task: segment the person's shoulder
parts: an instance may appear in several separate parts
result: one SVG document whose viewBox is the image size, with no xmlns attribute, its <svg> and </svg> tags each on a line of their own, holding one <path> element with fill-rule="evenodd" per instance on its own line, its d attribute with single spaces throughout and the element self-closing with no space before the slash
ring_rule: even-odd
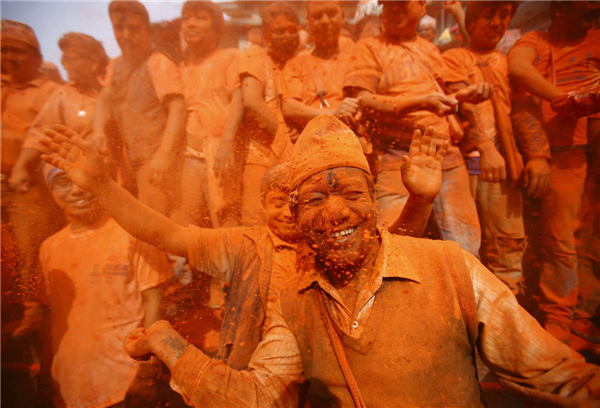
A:
<svg viewBox="0 0 600 408">
<path fill-rule="evenodd" d="M 353 51 L 363 48 L 376 49 L 384 47 L 386 43 L 382 36 L 376 37 L 370 37 L 362 39 L 355 43 L 353 47 Z"/>
<path fill-rule="evenodd" d="M 530 31 L 522 36 L 519 40 L 515 43 L 514 48 L 523 47 L 537 48 L 538 44 L 547 42 L 547 32 L 543 31 Z"/>
<path fill-rule="evenodd" d="M 442 53 L 443 58 L 447 61 L 449 60 L 457 62 L 462 61 L 470 60 L 475 58 L 473 52 L 465 48 L 454 48 L 447 50 Z"/>
<path fill-rule="evenodd" d="M 586 35 L 585 43 L 589 46 L 595 47 L 597 54 L 600 50 L 600 28 L 598 29 L 590 29 Z"/>
<path fill-rule="evenodd" d="M 65 242 L 68 240 L 70 227 L 69 224 L 57 232 L 45 239 L 41 245 L 40 249 L 40 253 L 43 254 L 54 251 L 55 250 L 59 250 L 64 247 Z"/>
<path fill-rule="evenodd" d="M 221 60 L 229 61 L 234 60 L 239 57 L 241 53 L 238 49 L 234 48 L 224 48 L 222 49 L 217 49 L 214 54 L 214 58 Z"/>
<path fill-rule="evenodd" d="M 247 48 L 240 53 L 240 58 L 264 58 L 268 57 L 268 54 L 266 49 L 260 46 L 255 45 L 251 45 L 251 46 Z"/>
</svg>

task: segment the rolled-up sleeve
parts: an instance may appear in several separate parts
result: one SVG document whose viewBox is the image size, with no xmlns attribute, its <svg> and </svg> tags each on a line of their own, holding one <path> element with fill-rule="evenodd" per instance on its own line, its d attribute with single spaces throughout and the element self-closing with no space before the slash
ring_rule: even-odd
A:
<svg viewBox="0 0 600 408">
<path fill-rule="evenodd" d="M 300 352 L 295 337 L 283 319 L 279 302 L 272 312 L 272 322 L 266 332 L 262 342 L 258 346 L 249 364 L 249 369 L 245 371 L 234 370 L 221 361 L 209 358 L 193 346 L 189 347 L 179 359 L 173 368 L 172 373 L 173 388 L 182 394 L 186 401 L 197 407 L 209 406 L 213 407 L 293 407 L 297 405 L 299 387 L 305 380 Z"/>
<path fill-rule="evenodd" d="M 559 341 L 543 329 L 534 318 L 521 307 L 510 290 L 476 259 L 471 254 L 463 252 L 468 266 L 471 272 L 475 294 L 479 329 L 478 348 L 482 360 L 496 375 L 502 385 L 513 392 L 538 402 L 560 406 L 590 406 L 590 402 L 600 400 L 600 367 L 586 363 L 583 357 Z"/>
</svg>

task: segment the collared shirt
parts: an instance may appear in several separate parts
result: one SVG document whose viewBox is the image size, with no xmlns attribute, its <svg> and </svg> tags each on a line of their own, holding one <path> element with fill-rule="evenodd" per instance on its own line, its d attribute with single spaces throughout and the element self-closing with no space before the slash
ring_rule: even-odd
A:
<svg viewBox="0 0 600 408">
<path fill-rule="evenodd" d="M 281 239 L 269 229 L 268 231 L 273 243 L 274 248 L 269 285 L 267 300 L 266 315 L 265 321 L 263 325 L 264 331 L 270 326 L 271 322 L 270 316 L 274 309 L 281 290 L 285 282 L 290 278 L 296 274 L 297 244 L 291 244 Z"/>
<path fill-rule="evenodd" d="M 472 280 L 475 297 L 477 324 L 479 328 L 478 350 L 483 361 L 498 375 L 505 386 L 523 394 L 533 395 L 543 401 L 552 401 L 560 405 L 567 405 L 566 397 L 600 398 L 600 368 L 586 363 L 581 356 L 546 332 L 518 303 L 508 288 L 500 281 L 473 256 L 463 250 L 463 255 Z M 299 385 L 305 382 L 300 351 L 295 337 L 282 316 L 280 302 L 272 312 L 272 323 L 253 356 L 248 371 L 235 371 L 216 360 L 212 360 L 192 346 L 185 351 L 172 370 L 173 381 L 186 400 L 197 406 L 211 405 L 243 407 L 267 406 L 276 407 L 296 406 Z M 366 285 L 359 295 L 358 328 L 365 324 L 372 307 L 372 300 L 377 294 L 383 280 L 399 277 L 419 282 L 420 278 L 403 253 L 390 254 L 388 242 L 384 235 L 372 277 L 374 285 Z M 335 289 L 314 271 L 307 274 L 302 286 L 315 282 L 330 294 L 329 306 L 337 310 L 338 327 L 347 328 L 347 309 Z M 348 334 L 357 335 L 346 329 Z"/>
</svg>

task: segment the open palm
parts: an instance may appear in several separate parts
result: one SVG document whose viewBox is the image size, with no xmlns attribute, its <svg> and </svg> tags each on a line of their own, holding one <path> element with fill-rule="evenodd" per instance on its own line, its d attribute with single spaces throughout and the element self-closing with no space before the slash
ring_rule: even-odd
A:
<svg viewBox="0 0 600 408">
<path fill-rule="evenodd" d="M 402 171 L 402 182 L 411 195 L 432 200 L 436 197 L 441 188 L 442 182 L 442 162 L 446 154 L 449 147 L 449 141 L 445 140 L 442 142 L 439 149 L 437 149 L 438 143 L 437 133 L 433 127 L 428 127 L 423 135 L 419 129 L 414 132 L 410 147 L 409 154 L 403 158 Z"/>
<path fill-rule="evenodd" d="M 62 125 L 55 125 L 51 128 L 44 131 L 47 137 L 42 139 L 41 143 L 55 153 L 51 155 L 42 155 L 42 159 L 48 163 L 65 171 L 73 183 L 85 190 L 91 190 L 101 183 L 110 180 L 105 170 L 103 160 L 96 148 L 89 143 L 84 141 L 77 133 Z"/>
</svg>

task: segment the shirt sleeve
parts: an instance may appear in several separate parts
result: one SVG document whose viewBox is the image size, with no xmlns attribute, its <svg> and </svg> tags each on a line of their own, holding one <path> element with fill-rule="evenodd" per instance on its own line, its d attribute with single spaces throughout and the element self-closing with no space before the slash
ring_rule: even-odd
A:
<svg viewBox="0 0 600 408">
<path fill-rule="evenodd" d="M 515 44 L 513 47 L 516 48 L 521 47 L 525 47 L 532 48 L 536 49 L 539 41 L 541 33 L 538 31 L 531 31 L 522 36 Z"/>
<path fill-rule="evenodd" d="M 190 266 L 194 269 L 206 273 L 221 280 L 229 282 L 233 273 L 236 269 L 238 261 L 245 250 L 246 240 L 244 239 L 243 228 L 213 229 L 205 229 L 194 226 L 190 226 L 190 231 L 188 245 L 188 255 Z"/>
<path fill-rule="evenodd" d="M 472 276 L 477 312 L 479 330 L 478 347 L 481 358 L 485 365 L 493 371 L 503 386 L 515 393 L 526 397 L 544 405 L 573 406 L 574 401 L 590 401 L 600 399 L 600 367 L 586 363 L 583 357 L 545 331 L 530 314 L 521 308 L 511 291 L 472 255 L 463 251 L 466 262 Z"/>
<path fill-rule="evenodd" d="M 376 94 L 382 72 L 376 57 L 374 48 L 368 39 L 359 42 L 355 45 L 346 69 L 344 84 L 344 89 L 349 88 L 358 88 L 367 90 Z"/>
<path fill-rule="evenodd" d="M 266 77 L 265 63 L 264 59 L 268 57 L 265 51 L 260 47 L 256 46 L 252 46 L 241 53 L 239 63 L 239 76 L 242 78 L 247 75 L 252 76 L 258 80 L 264 85 L 266 84 L 267 76 Z"/>
<path fill-rule="evenodd" d="M 159 52 L 156 52 L 151 55 L 148 63 L 148 67 L 152 83 L 154 87 L 157 96 L 161 103 L 164 103 L 167 97 L 173 95 L 183 95 L 183 89 L 180 71 L 176 64 L 173 61 L 163 54 Z"/>
<path fill-rule="evenodd" d="M 58 88 L 50 95 L 42 109 L 38 114 L 31 126 L 24 142 L 22 148 L 32 149 L 44 154 L 53 153 L 39 142 L 41 138 L 45 137 L 44 129 L 48 128 L 55 124 L 63 124 L 63 121 L 61 117 L 61 109 L 63 88 L 62 86 Z"/>
<path fill-rule="evenodd" d="M 235 51 L 227 67 L 223 67 L 226 71 L 227 87 L 230 94 L 235 90 L 241 87 L 241 83 L 239 73 L 239 69 L 240 54 L 238 50 L 233 50 Z"/>
<path fill-rule="evenodd" d="M 131 238 L 132 265 L 138 285 L 138 290 L 141 292 L 155 287 L 168 280 L 172 275 L 172 268 L 169 263 L 165 253 L 150 245 L 132 237 Z"/>
<path fill-rule="evenodd" d="M 466 59 L 468 58 L 461 49 L 452 49 L 443 53 L 442 56 L 444 64 L 445 82 L 448 83 L 458 83 L 463 82 L 469 85 L 470 83 L 470 75 Z"/>
<path fill-rule="evenodd" d="M 279 300 L 272 312 L 272 322 L 252 357 L 247 371 L 238 371 L 231 368 L 221 361 L 209 358 L 193 346 L 188 347 L 172 369 L 172 379 L 176 386 L 174 388 L 195 406 L 244 407 L 288 407 L 297 405 L 299 387 L 305 380 L 300 352 L 295 338 L 282 316 Z"/>
<path fill-rule="evenodd" d="M 296 99 L 300 101 L 302 100 L 302 73 L 303 75 L 302 61 L 309 62 L 301 57 L 296 57 L 286 63 L 286 65 L 282 72 L 282 87 L 281 91 L 282 95 L 282 99 Z"/>
</svg>

